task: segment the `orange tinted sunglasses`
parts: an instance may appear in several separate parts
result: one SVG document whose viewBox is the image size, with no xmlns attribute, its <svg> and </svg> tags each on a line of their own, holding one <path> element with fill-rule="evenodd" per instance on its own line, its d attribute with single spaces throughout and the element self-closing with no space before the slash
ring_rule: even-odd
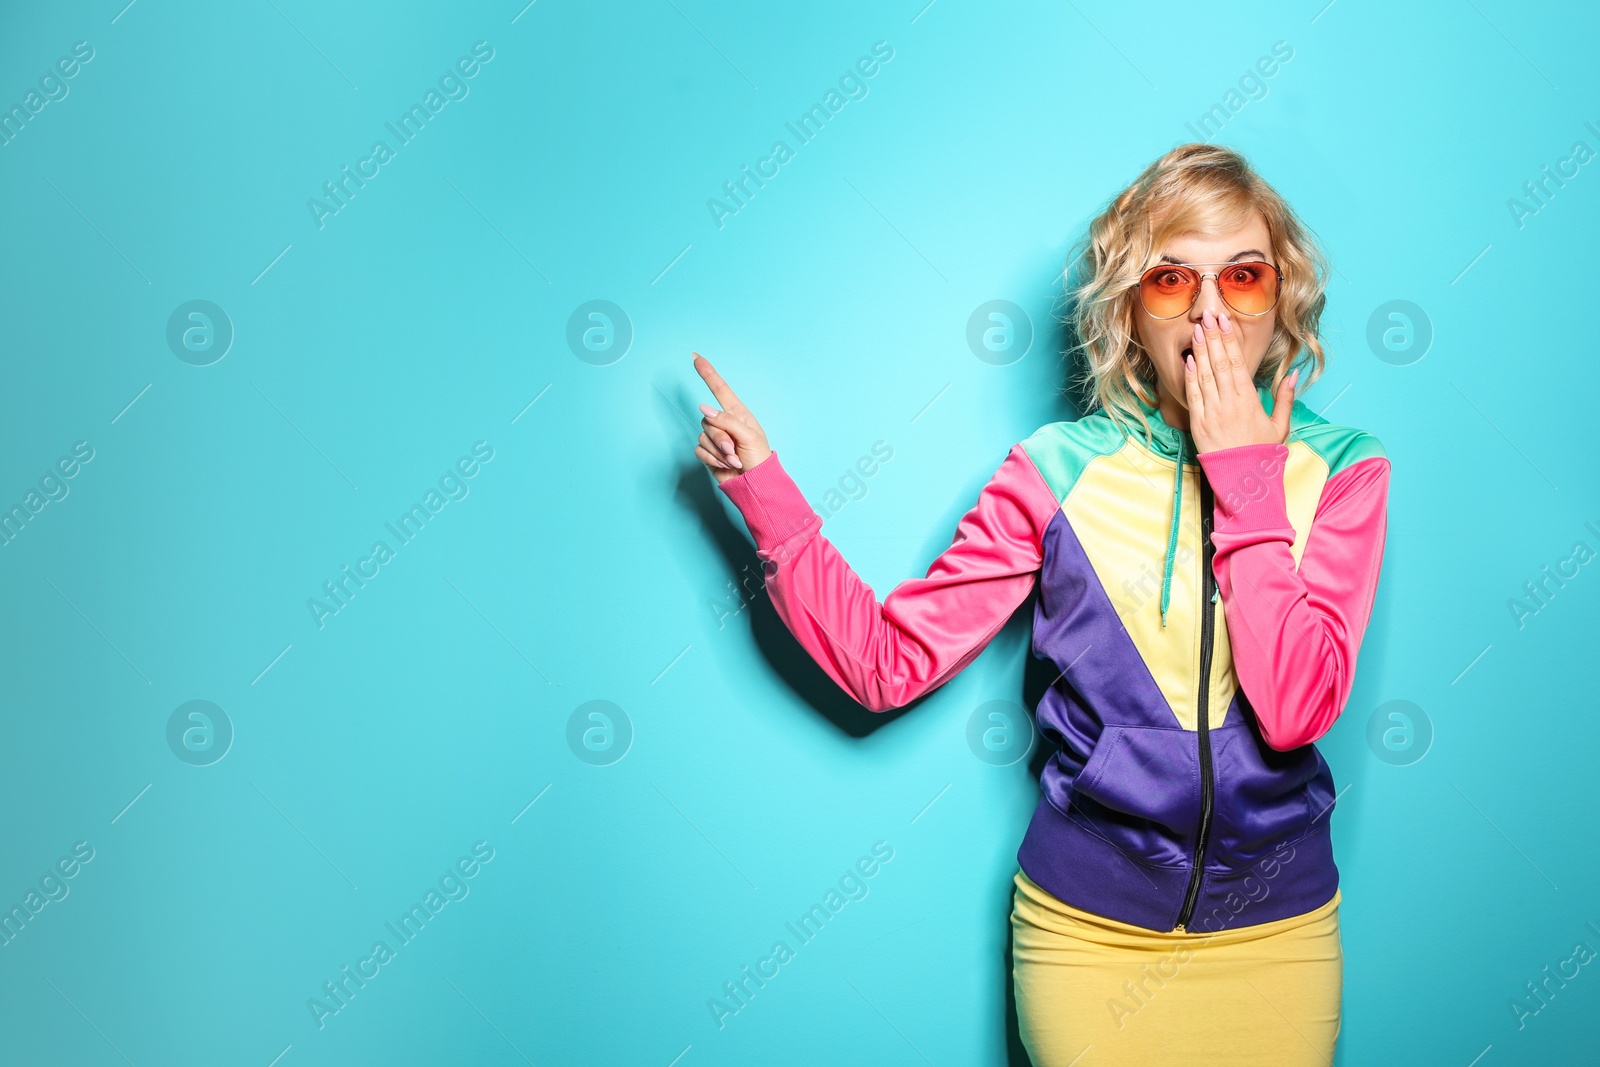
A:
<svg viewBox="0 0 1600 1067">
<path fill-rule="evenodd" d="M 1265 314 L 1276 306 L 1283 273 L 1274 265 L 1260 260 L 1222 263 L 1190 264 L 1162 263 L 1150 268 L 1142 275 L 1138 286 L 1140 302 L 1146 313 L 1157 319 L 1171 319 L 1189 313 L 1201 290 L 1205 277 L 1215 278 L 1221 299 L 1238 314 L 1254 317 Z M 1223 270 L 1203 272 L 1196 269 L 1215 265 Z"/>
</svg>

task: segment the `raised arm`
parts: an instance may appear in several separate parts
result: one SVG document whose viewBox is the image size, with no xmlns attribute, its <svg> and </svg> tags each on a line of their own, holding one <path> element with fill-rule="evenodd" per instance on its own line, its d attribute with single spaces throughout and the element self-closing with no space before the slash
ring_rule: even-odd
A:
<svg viewBox="0 0 1600 1067">
<path fill-rule="evenodd" d="M 1059 504 L 1020 444 L 1014 446 L 958 525 L 953 542 L 930 566 L 925 577 L 904 580 L 881 602 L 821 532 L 822 521 L 782 466 L 775 451 L 747 471 L 718 484 L 746 519 L 767 576 L 767 587 L 779 616 L 825 672 L 857 701 L 875 712 L 900 707 L 945 682 L 976 658 L 1030 591 L 1041 567 L 1043 532 Z"/>
<path fill-rule="evenodd" d="M 1297 569 L 1291 550 L 1296 533 L 1287 516 L 1283 476 L 1288 450 L 1285 444 L 1250 444 L 1199 454 L 1199 460 L 1216 493 L 1214 569 L 1223 603 L 1236 674 L 1257 716 L 1263 737 L 1272 748 L 1284 751 L 1321 739 L 1341 713 L 1352 689 L 1358 652 L 1374 601 L 1386 536 L 1389 460 L 1381 455 L 1364 458 L 1331 476 L 1324 489 Z"/>
</svg>

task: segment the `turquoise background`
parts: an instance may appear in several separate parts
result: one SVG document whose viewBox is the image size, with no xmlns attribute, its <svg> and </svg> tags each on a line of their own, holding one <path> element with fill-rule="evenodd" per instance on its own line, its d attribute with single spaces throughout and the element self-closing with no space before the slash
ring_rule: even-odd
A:
<svg viewBox="0 0 1600 1067">
<path fill-rule="evenodd" d="M 0 905 L 18 904 L 79 841 L 94 854 L 0 950 L 0 1062 L 23 1064 L 1020 1064 L 1008 974 L 1010 888 L 1040 755 L 994 767 L 967 746 L 968 720 L 989 701 L 1025 701 L 1032 600 L 968 671 L 908 711 L 872 717 L 807 661 L 760 592 L 747 531 L 692 454 L 704 390 L 689 353 L 706 353 L 750 406 L 810 498 L 845 488 L 824 531 L 881 596 L 931 563 L 1011 444 L 1075 410 L 1060 397 L 1059 275 L 1068 248 L 1098 209 L 1284 41 L 1293 54 L 1207 138 L 1239 147 L 1315 229 L 1336 264 L 1324 325 L 1333 363 L 1305 401 L 1381 438 L 1394 464 L 1386 565 L 1351 704 L 1320 747 L 1336 774 L 1346 979 L 1339 1063 L 1544 1064 L 1592 1055 L 1600 969 L 1589 963 L 1520 1027 L 1511 1002 L 1583 943 L 1600 950 L 1600 861 L 1595 850 L 1600 565 L 1588 562 L 1521 626 L 1509 604 L 1581 543 L 1600 551 L 1590 321 L 1600 164 L 1586 163 L 1520 224 L 1508 203 L 1582 141 L 1600 151 L 1594 10 L 1579 4 L 1003 4 L 482 3 L 407 5 L 102 0 L 7 6 L 0 15 L 0 105 L 11 109 L 81 40 L 94 55 L 0 150 L 1 507 L 18 505 L 80 440 L 94 453 L 0 552 L 5 660 Z M 721 1029 L 707 1005 L 879 841 L 893 859 Z M 881 40 L 894 52 L 827 126 L 720 228 L 707 204 Z M 494 57 L 320 229 L 308 204 L 480 40 Z M 494 856 L 321 1027 L 308 1004 L 481 841 Z M 195 299 L 220 306 L 234 334 L 223 358 L 197 367 L 168 344 L 168 320 Z M 969 316 L 991 299 L 1016 302 L 1034 326 L 1027 353 L 980 359 L 965 340 Z M 307 603 L 383 538 L 395 555 L 320 628 Z M 573 313 L 596 299 L 622 308 L 632 343 L 597 352 L 567 343 Z M 1379 354 L 1367 331 L 1399 299 L 1432 343 Z M 444 479 L 439 513 L 404 547 L 385 528 Z M 221 708 L 210 733 L 168 742 L 174 711 L 197 699 Z M 1412 749 L 1377 743 L 1394 701 L 1411 702 Z M 848 475 L 878 441 L 894 453 L 869 480 Z M 460 482 L 445 477 L 481 441 L 494 457 Z"/>
</svg>

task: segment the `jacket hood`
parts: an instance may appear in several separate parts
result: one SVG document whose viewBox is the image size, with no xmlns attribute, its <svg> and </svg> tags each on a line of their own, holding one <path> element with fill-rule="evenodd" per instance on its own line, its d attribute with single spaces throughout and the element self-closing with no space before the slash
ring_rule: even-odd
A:
<svg viewBox="0 0 1600 1067">
<path fill-rule="evenodd" d="M 1144 412 L 1151 425 L 1151 434 L 1147 435 L 1136 425 L 1131 428 L 1154 453 L 1168 460 L 1178 460 L 1181 448 L 1185 463 L 1196 464 L 1196 450 L 1192 436 L 1189 431 L 1180 431 L 1169 425 L 1163 417 L 1159 406 L 1149 404 L 1135 396 L 1135 402 Z M 1271 414 L 1273 403 L 1273 389 L 1269 386 L 1257 386 L 1256 390 L 1264 410 Z"/>
</svg>

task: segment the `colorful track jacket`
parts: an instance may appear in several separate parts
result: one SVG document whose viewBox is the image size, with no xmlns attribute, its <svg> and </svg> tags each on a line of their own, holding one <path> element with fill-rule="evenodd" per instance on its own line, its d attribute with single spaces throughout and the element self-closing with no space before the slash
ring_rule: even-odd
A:
<svg viewBox="0 0 1600 1067">
<path fill-rule="evenodd" d="M 1215 931 L 1298 915 L 1328 902 L 1339 885 L 1328 825 L 1336 797 L 1330 769 L 1312 743 L 1328 731 L 1351 693 L 1360 642 L 1372 610 L 1386 534 L 1389 460 L 1374 435 L 1329 423 L 1296 400 L 1287 443 L 1243 445 L 1195 456 L 1193 437 L 1166 424 L 1157 407 L 1143 405 L 1152 432 L 1124 431 L 1103 413 L 1046 425 L 1012 447 L 925 576 L 902 581 L 881 603 L 820 531 L 822 522 L 774 454 L 720 487 L 741 512 L 754 538 L 776 612 L 824 671 L 866 708 L 880 711 L 902 706 L 949 680 L 980 653 L 1037 584 L 1032 650 L 1058 672 L 1036 709 L 1037 726 L 1053 752 L 1041 774 L 1041 797 L 1017 856 L 1024 872 L 1058 899 L 1089 912 L 1153 930 Z M 1270 412 L 1271 390 L 1257 389 Z"/>
</svg>

